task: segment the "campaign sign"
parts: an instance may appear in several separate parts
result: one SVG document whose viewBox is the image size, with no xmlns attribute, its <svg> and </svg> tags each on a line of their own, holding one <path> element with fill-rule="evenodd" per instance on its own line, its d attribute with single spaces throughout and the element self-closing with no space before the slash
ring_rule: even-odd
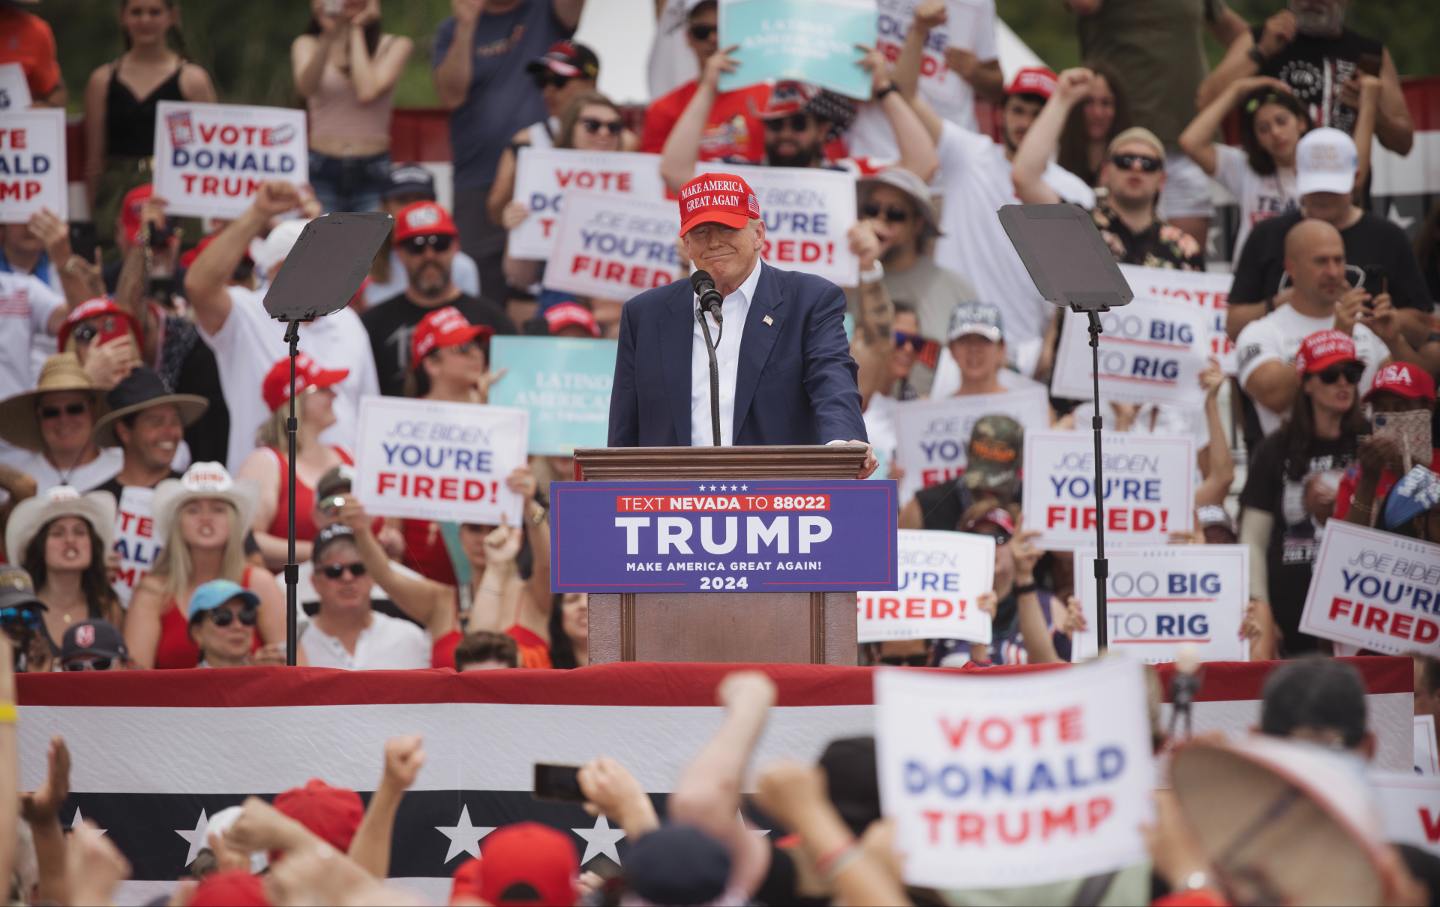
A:
<svg viewBox="0 0 1440 907">
<path fill-rule="evenodd" d="M 1217 359 L 1226 375 L 1235 375 L 1237 367 L 1234 345 L 1225 332 L 1226 311 L 1232 275 L 1227 273 L 1186 271 L 1121 264 L 1120 269 L 1135 296 L 1135 301 L 1150 299 L 1161 299 L 1185 303 L 1202 309 L 1206 316 L 1208 347 L 1208 356 Z"/>
<path fill-rule="evenodd" d="M 992 676 L 880 669 L 875 680 L 876 743 L 882 813 L 897 823 L 897 849 L 906 855 L 903 879 L 910 885 L 943 889 L 1008 887 L 1063 881 L 1115 870 L 1147 858 L 1142 832 L 1154 779 L 1143 664 L 1123 658 L 1105 660 L 1049 672 Z"/>
<path fill-rule="evenodd" d="M 596 152 L 567 149 L 523 147 L 518 154 L 513 198 L 529 207 L 530 215 L 509 233 L 508 253 L 516 259 L 539 260 L 550 259 L 555 249 L 564 196 L 575 190 L 600 193 L 613 201 L 629 196 L 659 202 L 665 200 L 665 187 L 659 171 L 659 155 L 625 152 Z"/>
<path fill-rule="evenodd" d="M 816 85 L 856 99 L 870 100 L 872 77 L 857 64 L 862 55 L 856 45 L 869 45 L 875 40 L 875 8 L 873 0 L 720 0 L 718 18 L 720 46 L 739 45 L 733 56 L 739 64 L 734 72 L 720 74 L 719 90 L 729 91 L 765 81 L 796 80 Z"/>
<path fill-rule="evenodd" d="M 361 400 L 354 491 L 370 513 L 381 516 L 494 525 L 506 519 L 511 526 L 519 525 L 524 502 L 520 496 L 508 490 L 504 481 L 515 468 L 525 465 L 529 414 L 523 409 L 465 403 L 449 403 L 368 395 Z"/>
<path fill-rule="evenodd" d="M 669 201 L 578 191 L 564 192 L 564 209 L 557 226 L 553 252 L 545 268 L 544 287 L 594 297 L 625 300 L 646 289 L 667 285 L 683 276 L 678 249 L 679 218 L 677 206 Z"/>
<path fill-rule="evenodd" d="M 279 179 L 297 185 L 309 183 L 307 124 L 305 111 L 285 108 L 187 102 L 159 101 L 155 123 L 154 194 L 167 199 L 167 213 L 186 216 L 235 218 L 244 212 L 262 182 Z"/>
<path fill-rule="evenodd" d="M 1437 750 L 1436 723 L 1433 715 L 1426 714 L 1414 716 L 1414 767 L 1418 773 L 1429 775 L 1440 775 L 1440 754 Z"/>
<path fill-rule="evenodd" d="M 1248 646 L 1239 633 L 1248 599 L 1249 547 L 1242 545 L 1182 545 L 1126 550 L 1108 556 L 1107 603 L 1108 644 L 1151 664 L 1173 662 L 1181 646 L 1192 646 L 1203 661 L 1248 661 Z M 1098 624 L 1093 550 L 1081 552 L 1076 562 L 1075 585 L 1088 628 L 1075 636 L 1075 661 L 1098 655 Z"/>
<path fill-rule="evenodd" d="M 128 608 L 134 590 L 143 577 L 153 568 L 164 542 L 155 537 L 152 509 L 153 489 L 135 486 L 124 486 L 118 502 L 113 549 L 119 563 L 112 586 L 123 606 Z"/>
<path fill-rule="evenodd" d="M 860 278 L 858 260 L 850 251 L 847 233 L 856 220 L 855 176 L 848 172 L 810 168 L 777 167 L 725 164 L 724 171 L 742 177 L 753 189 L 759 201 L 767 236 L 761 253 L 765 261 L 779 268 L 816 274 L 842 287 L 855 286 Z M 715 164 L 701 164 L 696 174 L 716 169 Z"/>
<path fill-rule="evenodd" d="M 1181 303 L 1137 298 L 1126 306 L 1101 313 L 1102 332 L 1099 345 L 1100 394 L 1107 400 L 1199 407 L 1205 395 L 1197 379 L 1208 363 L 1206 315 L 1198 308 Z M 1056 397 L 1087 400 L 1093 397 L 1093 364 L 1086 317 L 1069 311 L 1057 354 L 1051 388 Z"/>
<path fill-rule="evenodd" d="M 943 483 L 963 474 L 967 461 L 967 447 L 975 422 L 987 415 L 1007 415 L 1019 422 L 1028 436 L 1032 431 L 1045 431 L 1049 426 L 1049 397 L 1043 385 L 1033 384 L 1020 390 L 1008 390 L 994 394 L 982 394 L 903 401 L 892 406 L 897 441 L 896 461 L 905 471 L 901 488 L 902 500 L 907 501 L 923 488 Z"/>
<path fill-rule="evenodd" d="M 0 67 L 0 111 L 10 112 L 24 110 L 30 107 L 32 100 L 22 66 L 18 63 L 2 63 Z"/>
<path fill-rule="evenodd" d="M 552 587 L 556 592 L 844 591 L 893 589 L 896 585 L 896 491 L 894 482 L 791 480 L 707 480 L 699 481 L 551 483 Z"/>
<path fill-rule="evenodd" d="M 0 223 L 24 223 L 44 207 L 64 220 L 68 218 L 65 125 L 65 111 L 57 108 L 7 110 L 0 126 Z"/>
<path fill-rule="evenodd" d="M 1440 655 L 1440 546 L 1331 519 L 1326 523 L 1301 619 L 1300 631 L 1326 639 L 1392 654 L 1418 651 L 1433 656 Z"/>
<path fill-rule="evenodd" d="M 1377 798 L 1385 839 L 1395 843 L 1409 844 L 1440 856 L 1440 778 L 1392 773 L 1371 773 L 1368 778 Z"/>
<path fill-rule="evenodd" d="M 958 639 L 987 644 L 991 641 L 991 620 L 975 603 L 981 594 L 992 590 L 995 544 L 992 536 L 957 532 L 903 529 L 898 531 L 898 569 L 900 581 L 895 591 L 861 592 L 858 597 L 858 641 L 862 643 L 890 640 L 929 639 Z"/>
<path fill-rule="evenodd" d="M 1164 546 L 1171 532 L 1189 530 L 1193 524 L 1194 441 L 1189 438 L 1105 432 L 1103 436 L 1103 496 L 1106 545 L 1117 547 Z M 1095 503 L 1093 435 L 1089 432 L 1046 432 L 1030 434 L 1025 438 L 1023 512 L 1025 529 L 1042 531 L 1037 543 L 1043 549 L 1076 551 L 1093 545 L 1097 520 Z"/>
<path fill-rule="evenodd" d="M 615 340 L 562 337 L 495 336 L 490 343 L 491 368 L 497 372 L 503 369 L 506 373 L 489 391 L 490 404 L 525 409 L 529 414 L 529 452 L 533 454 L 568 456 L 578 447 L 603 447 L 607 445 L 608 416 L 617 345 Z"/>
<path fill-rule="evenodd" d="M 962 91 L 970 90 L 959 75 L 947 66 L 944 55 L 947 47 L 956 47 L 971 51 L 980 51 L 994 46 L 995 12 L 993 4 L 968 0 L 946 0 L 947 21 L 929 32 L 923 49 L 919 85 L 920 94 L 941 115 L 948 119 L 956 106 L 955 97 Z M 877 0 L 876 45 L 892 64 L 897 60 L 902 50 L 917 7 L 922 5 L 922 0 Z"/>
</svg>

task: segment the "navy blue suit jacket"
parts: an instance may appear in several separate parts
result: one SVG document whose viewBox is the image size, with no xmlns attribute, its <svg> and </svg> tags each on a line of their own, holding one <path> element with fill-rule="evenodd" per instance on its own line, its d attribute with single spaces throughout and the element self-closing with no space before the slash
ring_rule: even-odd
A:
<svg viewBox="0 0 1440 907">
<path fill-rule="evenodd" d="M 733 441 L 737 445 L 821 444 L 834 440 L 866 440 L 854 361 L 844 331 L 845 298 L 839 287 L 810 274 L 780 270 L 764 264 L 743 328 L 734 405 Z M 623 306 L 609 418 L 609 447 L 691 445 L 691 357 L 695 320 L 694 292 L 686 279 L 636 295 Z M 726 323 L 726 332 L 738 326 Z"/>
</svg>

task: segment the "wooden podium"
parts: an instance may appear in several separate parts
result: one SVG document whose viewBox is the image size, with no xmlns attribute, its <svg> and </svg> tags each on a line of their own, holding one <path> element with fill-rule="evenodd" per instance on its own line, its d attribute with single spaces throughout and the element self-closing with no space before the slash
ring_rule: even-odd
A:
<svg viewBox="0 0 1440 907">
<path fill-rule="evenodd" d="M 632 661 L 657 662 L 727 662 L 856 664 L 856 592 L 589 594 L 589 656 L 592 664 Z M 577 481 L 627 481 L 725 479 L 854 479 L 864 463 L 864 448 L 835 446 L 696 447 L 580 449 L 574 453 Z"/>
</svg>

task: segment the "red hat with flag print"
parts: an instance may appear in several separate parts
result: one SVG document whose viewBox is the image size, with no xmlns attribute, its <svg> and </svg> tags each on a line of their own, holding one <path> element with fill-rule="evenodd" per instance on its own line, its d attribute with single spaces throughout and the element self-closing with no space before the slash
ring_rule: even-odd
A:
<svg viewBox="0 0 1440 907">
<path fill-rule="evenodd" d="M 722 173 L 704 173 L 684 184 L 678 193 L 681 221 L 680 235 L 684 236 L 695 227 L 705 223 L 716 223 L 735 229 L 743 228 L 751 220 L 761 217 L 758 199 L 753 190 L 744 179 L 737 175 Z"/>
<path fill-rule="evenodd" d="M 295 392 L 300 395 L 310 388 L 329 388 L 343 381 L 349 374 L 349 369 L 325 369 L 305 353 L 300 353 L 295 360 Z M 263 400 L 273 413 L 289 400 L 290 390 L 290 362 L 288 357 L 275 361 L 262 383 Z"/>
</svg>

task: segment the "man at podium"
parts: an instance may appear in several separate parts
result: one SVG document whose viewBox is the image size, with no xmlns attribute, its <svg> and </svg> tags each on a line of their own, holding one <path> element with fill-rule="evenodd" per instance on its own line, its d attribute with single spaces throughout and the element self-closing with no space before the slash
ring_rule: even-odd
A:
<svg viewBox="0 0 1440 907">
<path fill-rule="evenodd" d="M 609 419 L 608 446 L 798 445 L 866 442 L 854 361 L 842 326 L 846 300 L 840 288 L 817 276 L 774 268 L 760 261 L 765 232 L 757 197 L 742 177 L 723 173 L 705 173 L 680 189 L 681 241 L 692 263 L 713 279 L 713 289 L 699 280 L 680 280 L 635 296 L 623 308 Z M 713 339 L 718 376 L 718 438 L 711 404 L 712 373 L 705 327 Z M 859 478 L 869 476 L 877 464 L 867 445 L 867 458 Z M 718 293 L 720 318 L 700 306 L 715 299 Z"/>
</svg>

